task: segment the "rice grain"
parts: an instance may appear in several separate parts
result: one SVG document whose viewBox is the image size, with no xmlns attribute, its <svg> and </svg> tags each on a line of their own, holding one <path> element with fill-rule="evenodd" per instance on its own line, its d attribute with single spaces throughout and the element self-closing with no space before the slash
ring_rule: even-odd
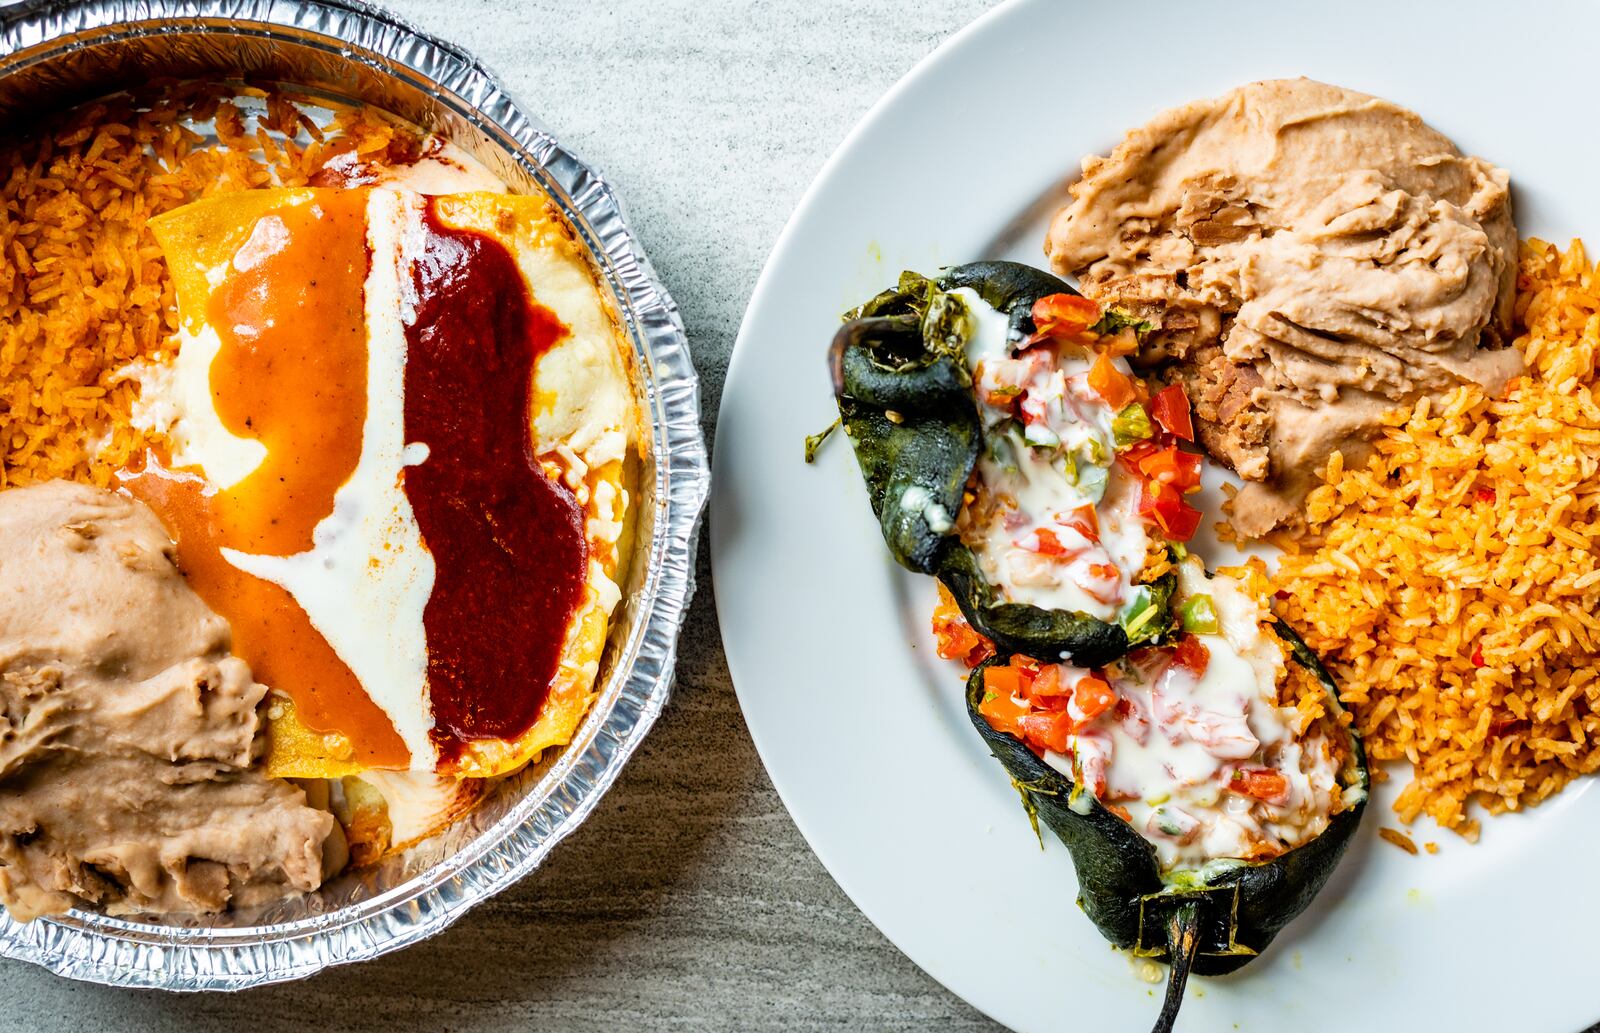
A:
<svg viewBox="0 0 1600 1033">
<path fill-rule="evenodd" d="M 1348 469 L 1336 453 L 1307 503 L 1308 535 L 1289 545 L 1274 579 L 1282 613 L 1326 659 L 1377 761 L 1409 760 L 1413 771 L 1395 806 L 1403 822 L 1425 814 L 1472 840 L 1481 829 L 1474 806 L 1492 815 L 1537 804 L 1578 776 L 1600 770 L 1600 685 L 1591 670 L 1600 628 L 1600 400 L 1595 361 L 1600 347 L 1600 276 L 1576 241 L 1565 252 L 1534 239 L 1521 247 L 1517 308 L 1526 372 L 1495 399 L 1470 385 L 1390 414 L 1367 465 Z"/>
</svg>

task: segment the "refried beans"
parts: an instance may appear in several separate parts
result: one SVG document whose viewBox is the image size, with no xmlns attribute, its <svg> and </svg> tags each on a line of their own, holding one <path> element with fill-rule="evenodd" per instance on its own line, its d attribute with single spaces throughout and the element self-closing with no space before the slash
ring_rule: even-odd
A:
<svg viewBox="0 0 1600 1033">
<path fill-rule="evenodd" d="M 344 838 L 330 812 L 312 807 L 300 787 L 261 774 L 263 685 L 255 682 L 247 665 L 230 654 L 230 628 L 191 591 L 173 563 L 173 544 L 153 513 L 141 503 L 86 485 L 57 481 L 0 492 L 0 901 L 19 921 L 88 904 L 113 914 L 214 912 L 315 889 L 345 862 Z"/>
<path fill-rule="evenodd" d="M 1496 394 L 1522 365 L 1510 343 L 1516 240 L 1506 171 L 1467 156 L 1412 112 L 1374 97 L 1302 79 L 1256 83 L 1169 111 L 1128 135 L 1109 157 L 1087 157 L 1070 205 L 1056 215 L 1045 248 L 1056 271 L 1078 277 L 1084 294 L 1152 323 L 1139 357 L 1189 393 L 1202 443 L 1247 482 L 1233 503 L 1232 526 L 1250 536 L 1295 522 L 1317 471 L 1337 448 L 1349 464 L 1363 460 L 1384 411 L 1471 381 Z"/>
</svg>

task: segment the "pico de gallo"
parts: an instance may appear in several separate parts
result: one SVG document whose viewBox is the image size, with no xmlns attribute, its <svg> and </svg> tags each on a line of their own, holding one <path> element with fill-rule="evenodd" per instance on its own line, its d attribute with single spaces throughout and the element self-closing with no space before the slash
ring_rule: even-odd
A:
<svg viewBox="0 0 1600 1033">
<path fill-rule="evenodd" d="M 1322 685 L 1287 658 L 1283 643 L 1271 629 L 1264 577 L 1247 567 L 1209 577 L 1192 555 L 1179 562 L 1173 637 L 1164 645 L 1137 649 L 1103 668 L 1091 670 L 1019 656 L 985 669 L 979 714 L 996 730 L 1016 737 L 1043 761 L 1130 824 L 1154 846 L 1163 871 L 1192 870 L 1220 857 L 1256 861 L 1271 859 L 1323 832 L 1332 816 L 1353 803 L 1341 787 L 1342 737 L 1329 734 Z M 989 644 L 966 624 L 952 598 L 943 593 L 933 623 L 940 655 L 975 668 L 994 654 Z"/>
<path fill-rule="evenodd" d="M 1146 585 L 1148 564 L 1163 561 L 1166 543 L 1188 541 L 1199 527 L 1200 513 L 1186 498 L 1200 487 L 1201 458 L 1192 448 L 1194 431 L 1188 399 L 1178 385 L 1154 391 L 1132 372 L 1125 357 L 1137 348 L 1137 329 L 1088 299 L 1062 292 L 1037 298 L 1030 313 L 1036 332 L 1024 337 L 972 287 L 950 291 L 972 314 L 965 350 L 980 414 L 983 444 L 968 494 L 955 525 L 988 580 L 1012 602 L 1089 615 L 1098 620 L 1121 623 L 1133 641 L 1156 610 Z"/>
</svg>

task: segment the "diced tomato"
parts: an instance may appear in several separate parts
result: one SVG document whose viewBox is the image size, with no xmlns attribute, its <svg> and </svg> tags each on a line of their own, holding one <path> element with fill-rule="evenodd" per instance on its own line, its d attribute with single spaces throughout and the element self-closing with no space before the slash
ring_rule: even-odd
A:
<svg viewBox="0 0 1600 1033">
<path fill-rule="evenodd" d="M 1130 329 L 1125 329 L 1113 335 L 1100 337 L 1094 344 L 1096 350 L 1112 358 L 1123 357 L 1135 354 L 1140 350 L 1140 344 L 1136 333 Z"/>
<path fill-rule="evenodd" d="M 941 583 L 938 587 L 938 602 L 930 623 L 935 637 L 937 654 L 942 658 L 962 660 L 970 670 L 995 653 L 993 643 L 975 631 L 967 621 L 955 599 Z"/>
<path fill-rule="evenodd" d="M 1203 677 L 1209 664 L 1209 649 L 1196 636 L 1189 634 L 1182 634 L 1173 650 L 1172 659 L 1173 665 L 1190 670 L 1197 679 Z"/>
<path fill-rule="evenodd" d="M 1076 508 L 1063 519 L 1058 516 L 1058 522 L 1077 531 L 1092 543 L 1097 543 L 1100 539 L 1100 530 L 1097 512 L 1092 505 L 1084 505 Z"/>
<path fill-rule="evenodd" d="M 944 659 L 962 661 L 970 668 L 976 666 L 994 653 L 994 645 L 987 639 L 978 633 L 962 619 L 935 628 L 937 655 Z"/>
<path fill-rule="evenodd" d="M 1141 439 L 1117 453 L 1117 461 L 1123 465 L 1128 471 L 1136 474 L 1140 473 L 1140 463 L 1161 450 L 1153 439 Z"/>
<path fill-rule="evenodd" d="M 1108 810 L 1115 814 L 1124 821 L 1131 824 L 1132 820 L 1131 814 L 1126 807 L 1116 803 L 1109 803 L 1105 805 Z"/>
<path fill-rule="evenodd" d="M 1100 306 L 1092 300 L 1073 294 L 1060 293 L 1041 297 L 1035 301 L 1031 313 L 1036 329 L 1035 340 L 1051 338 L 1079 340 L 1085 337 L 1089 328 L 1098 322 L 1101 316 Z"/>
<path fill-rule="evenodd" d="M 1199 454 L 1175 448 L 1174 461 L 1177 474 L 1175 482 L 1179 488 L 1187 493 L 1199 490 L 1201 480 L 1202 459 Z"/>
<path fill-rule="evenodd" d="M 1120 569 L 1111 564 L 1093 564 L 1086 569 L 1089 577 L 1078 579 L 1078 587 L 1095 600 L 1108 605 L 1117 603 L 1121 598 Z"/>
<path fill-rule="evenodd" d="M 1147 741 L 1151 728 L 1150 722 L 1143 707 L 1126 697 L 1119 697 L 1115 709 L 1116 720 L 1125 734 L 1141 745 Z"/>
<path fill-rule="evenodd" d="M 1482 668 L 1487 665 L 1482 650 L 1481 642 L 1474 646 L 1470 659 L 1473 666 L 1477 668 Z"/>
<path fill-rule="evenodd" d="M 1474 496 L 1477 501 L 1487 503 L 1491 503 L 1495 502 L 1497 497 L 1495 489 L 1488 487 L 1480 487 L 1474 490 Z"/>
<path fill-rule="evenodd" d="M 1029 708 L 1008 694 L 990 691 L 986 691 L 985 697 L 979 704 L 979 712 L 995 730 L 1022 737 L 1020 720 L 1031 712 Z M 994 671 L 1007 669 L 992 667 L 987 669 L 985 683 L 987 688 L 988 682 L 987 675 Z"/>
<path fill-rule="evenodd" d="M 1180 490 L 1169 484 L 1158 480 L 1150 480 L 1145 483 L 1138 506 L 1139 515 L 1159 528 L 1169 540 L 1180 542 L 1189 541 L 1198 528 L 1202 514 L 1186 502 Z"/>
<path fill-rule="evenodd" d="M 1198 489 L 1200 485 L 1201 458 L 1198 454 L 1182 451 L 1174 444 L 1143 457 L 1137 461 L 1138 471 L 1148 479 L 1168 484 L 1185 493 Z"/>
<path fill-rule="evenodd" d="M 1025 699 L 1030 695 L 1032 683 L 1038 675 L 1041 666 L 1039 662 L 1021 655 L 1014 655 L 1010 660 L 1008 669 L 1014 672 L 1017 678 L 1015 694 Z"/>
<path fill-rule="evenodd" d="M 1117 696 L 1108 683 L 1098 677 L 1086 676 L 1077 683 L 1073 695 L 1073 702 L 1086 721 L 1091 721 L 1108 710 L 1117 703 Z"/>
<path fill-rule="evenodd" d="M 986 694 L 1009 697 L 1021 695 L 1022 690 L 1022 672 L 1016 667 L 995 665 L 985 669 L 983 677 Z"/>
<path fill-rule="evenodd" d="M 1099 354 L 1088 374 L 1088 384 L 1106 403 L 1115 412 L 1119 412 L 1137 398 L 1137 392 L 1131 378 L 1117 369 L 1111 360 L 1104 354 Z"/>
<path fill-rule="evenodd" d="M 1130 651 L 1120 662 L 1136 672 L 1140 681 L 1149 681 L 1165 667 L 1168 659 L 1164 649 L 1156 647 L 1142 647 Z"/>
<path fill-rule="evenodd" d="M 1106 799 L 1108 785 L 1107 774 L 1112 758 L 1113 746 L 1109 736 L 1103 733 L 1079 735 L 1073 743 L 1073 768 L 1077 784 L 1086 789 L 1098 799 Z"/>
<path fill-rule="evenodd" d="M 1149 408 L 1152 418 L 1173 435 L 1185 441 L 1191 442 L 1195 441 L 1189 399 L 1180 385 L 1171 385 L 1158 392 L 1152 397 Z"/>
<path fill-rule="evenodd" d="M 1202 460 L 1199 454 L 1182 450 L 1175 445 L 1161 453 L 1162 465 L 1158 473 L 1164 480 L 1170 471 L 1173 485 L 1186 493 L 1197 490 L 1200 486 Z"/>
<path fill-rule="evenodd" d="M 1021 736 L 1025 743 L 1064 754 L 1068 748 L 1068 740 L 1073 730 L 1073 719 L 1063 711 L 1034 711 L 1016 719 Z"/>
<path fill-rule="evenodd" d="M 1078 550 L 1073 550 L 1064 545 L 1052 530 L 1048 528 L 1037 528 L 1034 533 L 1038 543 L 1038 552 L 1043 555 L 1059 558 L 1068 558 L 1076 554 Z"/>
<path fill-rule="evenodd" d="M 979 706 L 979 712 L 995 729 L 1015 736 L 1036 751 L 1049 750 L 1064 754 L 1068 749 L 1068 737 L 1085 725 L 1078 699 L 1079 686 L 1068 688 L 1062 681 L 1062 667 L 1054 664 L 1042 664 L 1028 657 L 1015 656 L 1009 666 L 984 668 L 985 697 Z M 1112 690 L 1103 682 L 1099 682 L 1107 694 Z"/>
<path fill-rule="evenodd" d="M 984 390 L 982 399 L 984 404 L 997 408 L 1005 409 L 1015 404 L 1022 393 L 1021 389 L 1013 387 L 1003 387 Z"/>
<path fill-rule="evenodd" d="M 1198 529 L 1202 515 L 1198 510 L 1184 502 L 1180 501 L 1176 512 L 1164 523 L 1164 530 L 1171 541 L 1186 542 L 1192 538 Z"/>
<path fill-rule="evenodd" d="M 1070 710 L 1071 697 L 1067 695 L 1058 695 L 1044 696 L 1034 695 L 1029 701 L 1034 713 L 1053 712 L 1066 713 Z"/>
<path fill-rule="evenodd" d="M 1029 697 L 1031 701 L 1066 696 L 1070 690 L 1061 682 L 1059 665 L 1052 664 L 1042 666 L 1029 687 Z"/>
<path fill-rule="evenodd" d="M 965 622 L 950 622 L 941 624 L 935 623 L 934 631 L 936 638 L 936 652 L 943 660 L 964 659 L 977 644 L 978 635 Z"/>
<path fill-rule="evenodd" d="M 1289 787 L 1286 777 L 1280 772 L 1269 768 L 1241 768 L 1235 770 L 1229 785 L 1230 790 L 1266 802 L 1282 802 L 1287 799 Z"/>
</svg>

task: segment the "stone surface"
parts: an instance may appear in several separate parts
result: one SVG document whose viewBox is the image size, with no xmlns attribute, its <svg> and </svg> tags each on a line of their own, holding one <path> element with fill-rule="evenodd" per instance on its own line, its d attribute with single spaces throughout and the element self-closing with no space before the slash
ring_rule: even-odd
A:
<svg viewBox="0 0 1600 1033">
<path fill-rule="evenodd" d="M 848 901 L 806 847 L 763 772 L 739 713 L 721 648 L 702 544 L 699 594 L 685 633 L 676 696 L 665 716 L 589 821 L 557 849 L 543 869 L 433 940 L 366 965 L 336 969 L 305 982 L 229 995 L 182 996 L 77 985 L 16 963 L 0 963 L 0 1032 L 59 1033 L 98 1030 L 214 1031 L 591 1030 L 990 1029 L 994 1026 L 911 965 Z M 711 432 L 729 353 L 754 281 L 786 218 L 826 158 L 878 96 L 934 46 L 988 7 L 990 0 L 784 0 L 780 3 L 739 0 L 394 0 L 393 6 L 418 26 L 476 52 L 570 146 L 604 171 L 624 198 L 642 242 L 682 309 L 702 378 L 707 431 Z"/>
</svg>

